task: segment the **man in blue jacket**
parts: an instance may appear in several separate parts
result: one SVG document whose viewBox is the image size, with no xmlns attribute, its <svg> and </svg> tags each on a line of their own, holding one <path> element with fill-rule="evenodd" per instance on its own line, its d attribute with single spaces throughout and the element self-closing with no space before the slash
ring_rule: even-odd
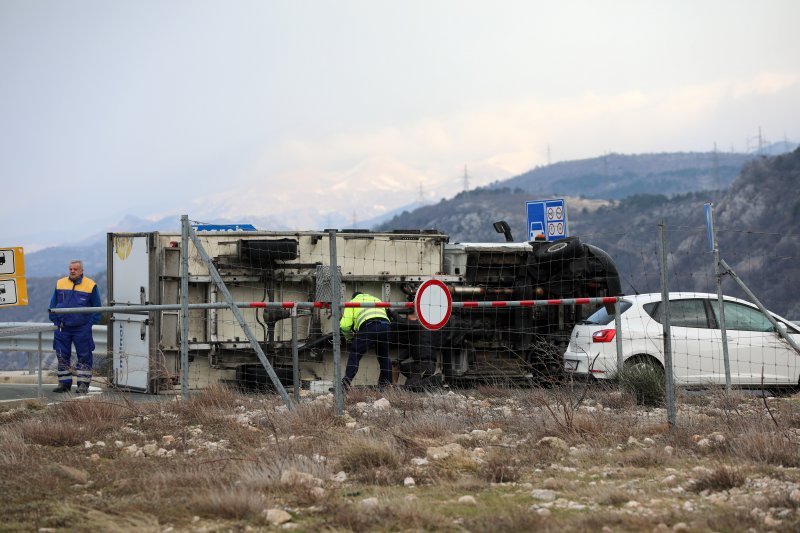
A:
<svg viewBox="0 0 800 533">
<path fill-rule="evenodd" d="M 77 393 L 87 393 L 92 376 L 94 343 L 92 336 L 92 326 L 100 320 L 100 314 L 58 314 L 50 313 L 49 317 L 56 327 L 53 347 L 57 354 L 58 364 L 57 374 L 59 383 L 54 392 L 60 393 L 69 392 L 72 386 L 71 355 L 71 348 L 74 343 L 77 358 L 76 373 Z M 51 299 L 49 308 L 97 307 L 101 306 L 98 288 L 94 281 L 83 275 L 83 263 L 79 260 L 72 260 L 69 265 L 69 276 L 59 279 Z"/>
</svg>

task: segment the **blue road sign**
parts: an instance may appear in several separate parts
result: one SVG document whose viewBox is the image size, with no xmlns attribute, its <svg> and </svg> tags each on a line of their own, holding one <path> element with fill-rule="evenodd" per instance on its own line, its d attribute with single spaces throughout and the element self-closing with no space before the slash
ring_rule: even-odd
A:
<svg viewBox="0 0 800 533">
<path fill-rule="evenodd" d="M 527 226 L 529 233 L 528 240 L 533 240 L 539 235 L 543 235 L 547 241 L 553 241 L 564 238 L 568 236 L 568 229 L 566 207 L 564 199 L 554 199 L 552 200 L 529 202 L 526 203 L 527 216 Z"/>
</svg>

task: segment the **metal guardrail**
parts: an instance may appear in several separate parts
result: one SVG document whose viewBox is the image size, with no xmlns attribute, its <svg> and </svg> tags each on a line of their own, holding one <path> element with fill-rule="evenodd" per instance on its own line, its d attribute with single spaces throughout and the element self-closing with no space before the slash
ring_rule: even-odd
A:
<svg viewBox="0 0 800 533">
<path fill-rule="evenodd" d="M 47 352 L 53 352 L 53 333 L 56 328 L 52 323 L 0 322 L 0 352 L 7 351 L 28 352 L 28 366 L 29 374 L 35 374 L 38 366 L 37 396 L 42 397 L 42 384 L 43 360 L 42 353 Z M 107 344 L 107 326 L 92 326 L 92 333 L 95 344 L 95 351 L 106 354 Z M 38 354 L 38 365 L 34 359 L 34 354 Z"/>
<path fill-rule="evenodd" d="M 6 322 L 0 324 L 0 351 L 37 352 L 40 348 L 44 352 L 53 352 L 53 333 L 55 326 L 51 323 Z M 95 345 L 95 352 L 102 353 L 107 353 L 107 326 L 92 326 L 92 332 Z"/>
</svg>

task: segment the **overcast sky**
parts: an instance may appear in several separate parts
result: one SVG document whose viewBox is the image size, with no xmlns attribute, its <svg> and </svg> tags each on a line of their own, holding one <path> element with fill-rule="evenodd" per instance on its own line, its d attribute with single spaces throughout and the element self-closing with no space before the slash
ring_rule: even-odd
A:
<svg viewBox="0 0 800 533">
<path fill-rule="evenodd" d="M 30 249 L 79 240 L 106 229 L 129 213 L 145 218 L 184 213 L 195 219 L 279 215 L 285 220 L 304 210 L 346 213 L 363 220 L 420 198 L 436 201 L 460 191 L 466 164 L 471 186 L 480 186 L 552 162 L 616 153 L 679 151 L 744 150 L 756 147 L 759 128 L 767 141 L 800 140 L 800 1 L 647 1 L 387 0 L 226 1 L 2 0 L 0 4 L 0 246 L 24 245 Z"/>
</svg>

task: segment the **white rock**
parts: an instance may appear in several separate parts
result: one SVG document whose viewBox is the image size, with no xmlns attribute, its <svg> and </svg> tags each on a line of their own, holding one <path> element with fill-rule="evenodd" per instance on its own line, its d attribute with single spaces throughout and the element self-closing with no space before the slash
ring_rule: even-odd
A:
<svg viewBox="0 0 800 533">
<path fill-rule="evenodd" d="M 551 516 L 552 512 L 548 509 L 546 508 L 539 508 L 534 511 L 540 516 L 543 517 L 547 517 Z"/>
<path fill-rule="evenodd" d="M 427 458 L 425 458 L 415 457 L 410 460 L 411 464 L 417 466 L 423 466 L 428 464 L 429 462 Z"/>
<path fill-rule="evenodd" d="M 174 444 L 175 438 L 173 435 L 165 435 L 163 436 L 162 437 L 162 443 L 166 445 Z"/>
<path fill-rule="evenodd" d="M 413 494 L 408 494 L 404 496 L 404 500 L 407 501 L 413 501 L 417 499 L 417 497 L 416 495 L 412 493 Z"/>
<path fill-rule="evenodd" d="M 369 508 L 373 508 L 378 506 L 379 505 L 379 501 L 377 497 L 370 497 L 360 501 L 359 503 L 362 507 Z"/>
<path fill-rule="evenodd" d="M 324 483 L 319 479 L 308 473 L 298 471 L 293 469 L 289 469 L 282 472 L 280 482 L 284 485 L 298 485 L 310 487 L 313 486 L 320 486 Z"/>
<path fill-rule="evenodd" d="M 688 531 L 689 529 L 687 524 L 683 522 L 679 522 L 674 525 L 673 526 L 672 530 L 673 532 L 677 532 Z"/>
<path fill-rule="evenodd" d="M 632 500 L 627 502 L 626 502 L 623 507 L 629 509 L 635 509 L 641 507 L 641 505 L 638 501 Z"/>
<path fill-rule="evenodd" d="M 672 456 L 674 453 L 674 448 L 671 446 L 665 446 L 664 449 L 665 454 L 669 456 Z"/>
<path fill-rule="evenodd" d="M 372 428 L 369 426 L 364 426 L 366 427 L 359 428 L 354 431 L 354 434 L 362 436 L 371 436 L 373 432 L 372 433 Z"/>
<path fill-rule="evenodd" d="M 635 437 L 631 436 L 628 437 L 627 444 L 630 445 L 641 445 L 641 443 Z"/>
<path fill-rule="evenodd" d="M 700 448 L 710 448 L 712 445 L 712 441 L 707 438 L 703 438 L 698 441 L 697 441 L 696 445 Z"/>
<path fill-rule="evenodd" d="M 90 460 L 94 462 L 98 462 L 100 459 L 100 458 L 99 454 L 95 453 L 94 453 L 90 455 Z"/>
<path fill-rule="evenodd" d="M 454 456 L 462 456 L 464 451 L 460 444 L 456 443 L 452 443 L 441 446 L 428 448 L 426 452 L 427 457 L 434 460 L 439 460 Z"/>
<path fill-rule="evenodd" d="M 93 447 L 95 445 L 89 441 L 85 441 L 84 443 L 84 447 L 85 449 L 89 449 Z"/>
<path fill-rule="evenodd" d="M 712 474 L 713 472 L 712 470 L 706 467 L 701 466 L 697 466 L 692 468 L 692 472 L 700 476 L 707 476 Z"/>
<path fill-rule="evenodd" d="M 800 503 L 800 489 L 795 489 L 790 492 L 789 497 L 792 502 L 796 503 Z"/>
<path fill-rule="evenodd" d="M 465 495 L 460 497 L 459 496 L 458 503 L 468 505 L 477 505 L 477 502 L 474 496 L 469 495 Z"/>
<path fill-rule="evenodd" d="M 684 511 L 689 512 L 693 512 L 694 510 L 694 504 L 690 501 L 685 501 L 682 507 Z"/>
<path fill-rule="evenodd" d="M 774 518 L 768 514 L 764 518 L 764 522 L 765 526 L 770 527 L 776 527 L 782 524 L 782 521 L 778 519 Z"/>
<path fill-rule="evenodd" d="M 545 489 L 535 489 L 531 492 L 531 496 L 536 499 L 544 501 L 554 501 L 556 498 L 556 494 L 553 490 Z"/>
<path fill-rule="evenodd" d="M 280 525 L 291 521 L 292 519 L 291 515 L 283 509 L 270 509 L 265 512 L 267 522 L 268 521 L 271 524 L 276 525 Z"/>
<path fill-rule="evenodd" d="M 380 398 L 373 403 L 372 408 L 378 410 L 385 410 L 391 408 L 391 405 L 389 401 L 385 398 Z"/>
<path fill-rule="evenodd" d="M 343 471 L 340 471 L 332 477 L 333 482 L 341 483 L 346 482 L 348 478 L 347 474 Z"/>
<path fill-rule="evenodd" d="M 644 438 L 642 442 L 647 445 L 649 446 L 655 444 L 655 442 L 652 438 L 646 437 L 648 438 Z"/>
<path fill-rule="evenodd" d="M 550 436 L 541 438 L 536 445 L 540 447 L 548 447 L 556 449 L 560 449 L 566 451 L 568 447 L 567 443 L 562 439 L 558 437 Z"/>
<path fill-rule="evenodd" d="M 123 448 L 125 445 L 123 441 L 116 440 L 114 443 L 115 448 Z"/>
<path fill-rule="evenodd" d="M 675 483 L 677 479 L 678 478 L 674 475 L 671 475 L 664 477 L 661 481 L 662 484 L 667 485 L 671 485 Z"/>
<path fill-rule="evenodd" d="M 404 479 L 404 486 L 407 487 L 414 487 L 416 484 L 414 478 L 409 476 Z"/>
<path fill-rule="evenodd" d="M 315 486 L 310 489 L 310 493 L 315 499 L 319 500 L 323 499 L 326 495 L 326 493 L 325 489 L 321 487 Z"/>
</svg>

